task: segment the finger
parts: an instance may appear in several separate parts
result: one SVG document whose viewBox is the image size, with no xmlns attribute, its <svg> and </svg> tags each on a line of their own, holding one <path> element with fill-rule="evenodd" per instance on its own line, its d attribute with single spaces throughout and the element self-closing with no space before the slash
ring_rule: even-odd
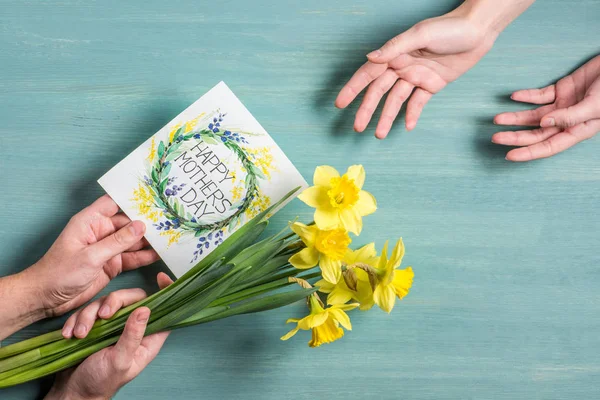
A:
<svg viewBox="0 0 600 400">
<path fill-rule="evenodd" d="M 499 144 L 513 146 L 528 146 L 540 142 L 561 131 L 561 129 L 556 127 L 552 127 L 548 128 L 542 128 L 530 130 L 496 132 L 492 137 L 492 142 Z"/>
<path fill-rule="evenodd" d="M 140 307 L 132 312 L 127 321 L 125 327 L 121 336 L 113 349 L 113 356 L 114 368 L 118 371 L 127 371 L 130 367 L 134 359 L 135 354 L 143 339 L 147 323 L 150 316 L 150 310 L 146 307 Z"/>
<path fill-rule="evenodd" d="M 380 118 L 375 132 L 375 136 L 380 139 L 384 139 L 389 132 L 403 104 L 410 95 L 414 87 L 412 84 L 404 80 L 399 80 L 390 91 L 388 95 Z"/>
<path fill-rule="evenodd" d="M 407 105 L 406 120 L 406 129 L 410 131 L 415 128 L 422 111 L 427 102 L 429 101 L 433 94 L 421 88 L 417 88 L 412 95 L 409 100 Z"/>
<path fill-rule="evenodd" d="M 416 25 L 408 30 L 396 36 L 388 41 L 379 49 L 373 51 L 366 56 L 371 62 L 380 64 L 389 62 L 400 55 L 426 47 L 428 43 L 425 25 Z"/>
<path fill-rule="evenodd" d="M 98 312 L 102 303 L 103 299 L 99 299 L 91 303 L 78 312 L 77 315 L 74 328 L 73 333 L 76 338 L 82 339 L 86 337 L 97 318 Z"/>
<path fill-rule="evenodd" d="M 146 249 L 132 252 L 125 252 L 121 254 L 122 264 L 122 270 L 126 271 L 138 268 L 144 266 L 149 265 L 159 260 L 160 258 L 156 251 L 153 249 Z"/>
<path fill-rule="evenodd" d="M 582 141 L 591 137 L 600 130 L 600 119 L 572 127 L 565 131 L 560 132 L 541 142 L 530 146 L 512 150 L 507 153 L 506 159 L 511 161 L 520 162 L 549 157 L 565 150 Z"/>
<path fill-rule="evenodd" d="M 146 291 L 138 288 L 134 288 L 132 289 L 124 289 L 113 292 L 104 298 L 100 307 L 97 313 L 97 316 L 103 319 L 111 318 L 117 311 L 124 307 L 131 305 L 147 297 Z"/>
<path fill-rule="evenodd" d="M 166 273 L 162 272 L 160 272 L 157 276 L 157 281 L 158 285 L 161 290 L 168 286 L 174 282 Z"/>
<path fill-rule="evenodd" d="M 123 213 L 118 213 L 116 214 L 110 218 L 112 223 L 115 230 L 117 230 L 121 228 L 131 222 L 130 218 L 128 217 Z"/>
<path fill-rule="evenodd" d="M 496 115 L 494 119 L 494 123 L 500 125 L 509 125 L 532 126 L 539 126 L 542 116 L 553 110 L 556 106 L 552 105 L 546 105 L 533 110 L 527 110 L 516 112 L 507 112 Z"/>
<path fill-rule="evenodd" d="M 443 89 L 446 85 L 446 82 L 439 75 L 429 68 L 423 65 L 411 65 L 399 71 L 397 76 L 409 82 L 415 86 L 420 87 L 431 93 L 436 93 Z"/>
<path fill-rule="evenodd" d="M 589 120 L 600 118 L 600 99 L 590 96 L 588 96 L 578 103 L 569 107 L 555 110 L 542 117 L 541 124 L 544 127 L 557 126 L 565 128 L 567 127 L 571 127 Z"/>
<path fill-rule="evenodd" d="M 511 99 L 515 101 L 524 102 L 534 104 L 547 104 L 551 103 L 555 101 L 555 85 L 550 85 L 541 89 L 530 89 L 520 90 L 515 92 L 511 95 Z"/>
<path fill-rule="evenodd" d="M 342 88 L 335 101 L 335 106 L 339 108 L 344 108 L 348 106 L 364 88 L 381 75 L 387 70 L 387 65 L 375 64 L 368 62 L 359 68 L 344 87 Z"/>
<path fill-rule="evenodd" d="M 119 207 L 109 195 L 103 195 L 89 206 L 82 211 L 82 213 L 90 215 L 93 214 L 99 214 L 103 216 L 110 217 L 114 216 L 119 211 Z"/>
<path fill-rule="evenodd" d="M 74 330 L 77 325 L 80 315 L 84 309 L 81 309 L 71 315 L 66 321 L 61 332 L 64 338 L 69 339 L 73 337 Z M 89 307 L 95 304 L 99 307 L 99 304 L 102 302 L 103 298 L 100 298 L 86 307 Z"/>
<path fill-rule="evenodd" d="M 126 250 L 129 252 L 131 252 L 140 250 L 150 246 L 148 241 L 144 238 L 142 238 L 142 239 L 135 243 L 135 244 Z"/>
<path fill-rule="evenodd" d="M 70 316 L 66 321 L 61 332 L 62 336 L 66 339 L 68 339 L 72 338 L 74 329 L 79 311 Z"/>
<path fill-rule="evenodd" d="M 103 264 L 115 256 L 124 252 L 141 239 L 145 232 L 145 224 L 141 221 L 133 221 L 116 232 L 100 241 L 89 246 L 87 249 L 89 256 L 96 265 L 101 265 Z"/>
<path fill-rule="evenodd" d="M 387 70 L 382 75 L 369 85 L 369 87 L 359 108 L 356 115 L 354 127 L 355 131 L 360 132 L 364 131 L 371 119 L 382 97 L 394 84 L 398 78 L 395 72 L 391 70 Z"/>
</svg>

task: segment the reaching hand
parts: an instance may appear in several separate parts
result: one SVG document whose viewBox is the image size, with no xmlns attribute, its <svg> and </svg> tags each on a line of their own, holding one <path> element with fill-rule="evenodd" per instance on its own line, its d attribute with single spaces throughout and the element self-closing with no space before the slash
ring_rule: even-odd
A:
<svg viewBox="0 0 600 400">
<path fill-rule="evenodd" d="M 40 300 L 47 316 L 60 315 L 79 306 L 92 298 L 114 278 L 123 271 L 134 269 L 155 262 L 159 257 L 143 237 L 146 225 L 140 221 L 131 222 L 129 218 L 122 213 L 118 213 L 120 207 L 106 194 L 71 219 L 56 241 L 42 259 L 25 271 L 29 275 L 29 280 L 39 286 Z"/>
<path fill-rule="evenodd" d="M 46 399 L 110 399 L 123 386 L 135 378 L 156 356 L 167 338 L 169 332 L 161 332 L 144 337 L 147 322 L 150 316 L 150 310 L 145 307 L 141 307 L 132 312 L 128 319 L 122 335 L 119 340 L 114 346 L 106 348 L 92 355 L 77 367 L 63 372 L 58 375 L 55 384 Z M 110 295 L 94 302 L 71 316 L 67 321 L 63 329 L 63 335 L 70 338 L 75 325 L 75 335 L 81 338 L 87 336 L 87 331 L 80 336 L 78 326 L 91 326 L 97 317 L 106 319 L 111 317 L 122 307 L 135 303 L 145 297 L 144 291 L 140 289 L 126 289 L 111 293 Z M 166 274 L 161 273 L 157 278 L 161 289 L 172 283 Z"/>
<path fill-rule="evenodd" d="M 466 9 L 461 7 L 443 16 L 422 21 L 403 33 L 393 38 L 378 50 L 372 52 L 367 55 L 369 61 L 359 68 L 350 80 L 341 90 L 334 104 L 340 108 L 346 108 L 365 87 L 369 87 L 356 114 L 354 129 L 360 133 L 365 130 L 383 95 L 389 91 L 375 134 L 377 138 L 382 139 L 386 137 L 404 102 L 409 98 L 406 114 L 406 129 L 411 130 L 415 127 L 423 108 L 430 98 L 475 65 L 492 47 L 498 32 L 479 23 Z"/>
<path fill-rule="evenodd" d="M 497 132 L 492 138 L 493 143 L 514 146 L 524 146 L 508 152 L 506 159 L 513 161 L 526 161 L 553 156 L 582 141 L 590 138 L 600 131 L 600 56 L 597 56 L 571 74 L 559 80 L 555 85 L 551 85 L 542 89 L 530 89 L 517 91 L 512 94 L 511 98 L 516 101 L 543 105 L 536 109 L 517 112 L 503 113 L 496 116 L 494 120 L 495 124 L 506 125 L 541 126 L 531 130 Z"/>
</svg>

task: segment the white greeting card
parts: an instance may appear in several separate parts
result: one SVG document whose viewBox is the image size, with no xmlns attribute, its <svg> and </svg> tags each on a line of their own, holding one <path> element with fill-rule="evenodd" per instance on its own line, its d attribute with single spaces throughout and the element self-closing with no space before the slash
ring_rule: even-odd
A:
<svg viewBox="0 0 600 400">
<path fill-rule="evenodd" d="M 225 84 L 221 82 L 185 110 L 99 179 L 99 183 L 132 220 L 140 219 L 146 223 L 146 238 L 177 277 L 182 275 L 254 216 L 277 201 L 294 188 L 308 186 L 301 175 L 269 135 Z"/>
</svg>

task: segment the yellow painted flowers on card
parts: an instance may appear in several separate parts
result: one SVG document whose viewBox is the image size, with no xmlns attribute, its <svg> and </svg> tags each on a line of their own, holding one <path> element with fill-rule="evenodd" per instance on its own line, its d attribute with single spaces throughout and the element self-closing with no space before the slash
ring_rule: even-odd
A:
<svg viewBox="0 0 600 400">
<path fill-rule="evenodd" d="M 361 310 L 370 310 L 375 304 L 387 313 L 391 312 L 397 299 L 401 299 L 409 293 L 414 275 L 412 268 L 398 269 L 406 252 L 402 239 L 398 240 L 389 258 L 387 241 L 379 256 L 373 242 L 354 250 L 349 247 L 352 241 L 350 234 L 358 236 L 362 230 L 364 217 L 376 212 L 376 200 L 372 194 L 362 189 L 365 182 L 365 172 L 362 165 L 353 165 L 342 176 L 332 166 L 317 166 L 314 175 L 314 186 L 308 188 L 299 195 L 299 199 L 315 209 L 314 222 L 308 225 L 297 222 L 291 223 L 290 228 L 302 241 L 301 249 L 289 257 L 289 263 L 297 269 L 308 270 L 319 266 L 321 272 L 290 279 L 304 288 L 312 288 L 311 284 L 302 278 L 321 278 L 314 284 L 320 293 L 326 296 L 325 307 L 317 292 L 308 297 L 309 315 L 301 319 L 289 319 L 287 323 L 297 323 L 296 327 L 280 339 L 287 340 L 301 330 L 312 330 L 312 338 L 308 346 L 315 347 L 340 339 L 344 334 L 344 329 L 351 330 L 350 319 L 346 312 L 357 307 Z"/>
</svg>

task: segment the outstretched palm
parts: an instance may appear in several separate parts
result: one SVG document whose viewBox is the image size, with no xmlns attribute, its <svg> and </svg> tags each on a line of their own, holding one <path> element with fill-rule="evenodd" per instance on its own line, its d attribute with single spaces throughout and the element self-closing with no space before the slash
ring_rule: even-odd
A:
<svg viewBox="0 0 600 400">
<path fill-rule="evenodd" d="M 361 132 L 366 128 L 382 96 L 389 91 L 376 131 L 376 136 L 381 139 L 386 137 L 404 102 L 409 98 L 406 115 L 406 127 L 408 131 L 414 128 L 424 106 L 431 97 L 475 65 L 491 48 L 497 35 L 478 25 L 457 10 L 443 16 L 423 21 L 387 42 L 381 49 L 368 54 L 369 61 L 359 68 L 350 80 L 341 90 L 336 100 L 336 107 L 346 108 L 365 87 L 369 87 L 356 115 L 354 127 L 356 131 Z"/>
<path fill-rule="evenodd" d="M 528 89 L 515 92 L 510 98 L 516 101 L 543 105 L 536 109 L 517 112 L 503 113 L 496 116 L 494 122 L 503 125 L 540 126 L 540 128 L 530 130 L 497 132 L 493 137 L 492 141 L 499 144 L 523 147 L 509 151 L 506 159 L 513 161 L 527 161 L 551 156 L 595 135 L 600 129 L 600 56 L 597 56 L 571 74 L 559 80 L 555 85 L 551 85 L 542 89 Z"/>
</svg>

